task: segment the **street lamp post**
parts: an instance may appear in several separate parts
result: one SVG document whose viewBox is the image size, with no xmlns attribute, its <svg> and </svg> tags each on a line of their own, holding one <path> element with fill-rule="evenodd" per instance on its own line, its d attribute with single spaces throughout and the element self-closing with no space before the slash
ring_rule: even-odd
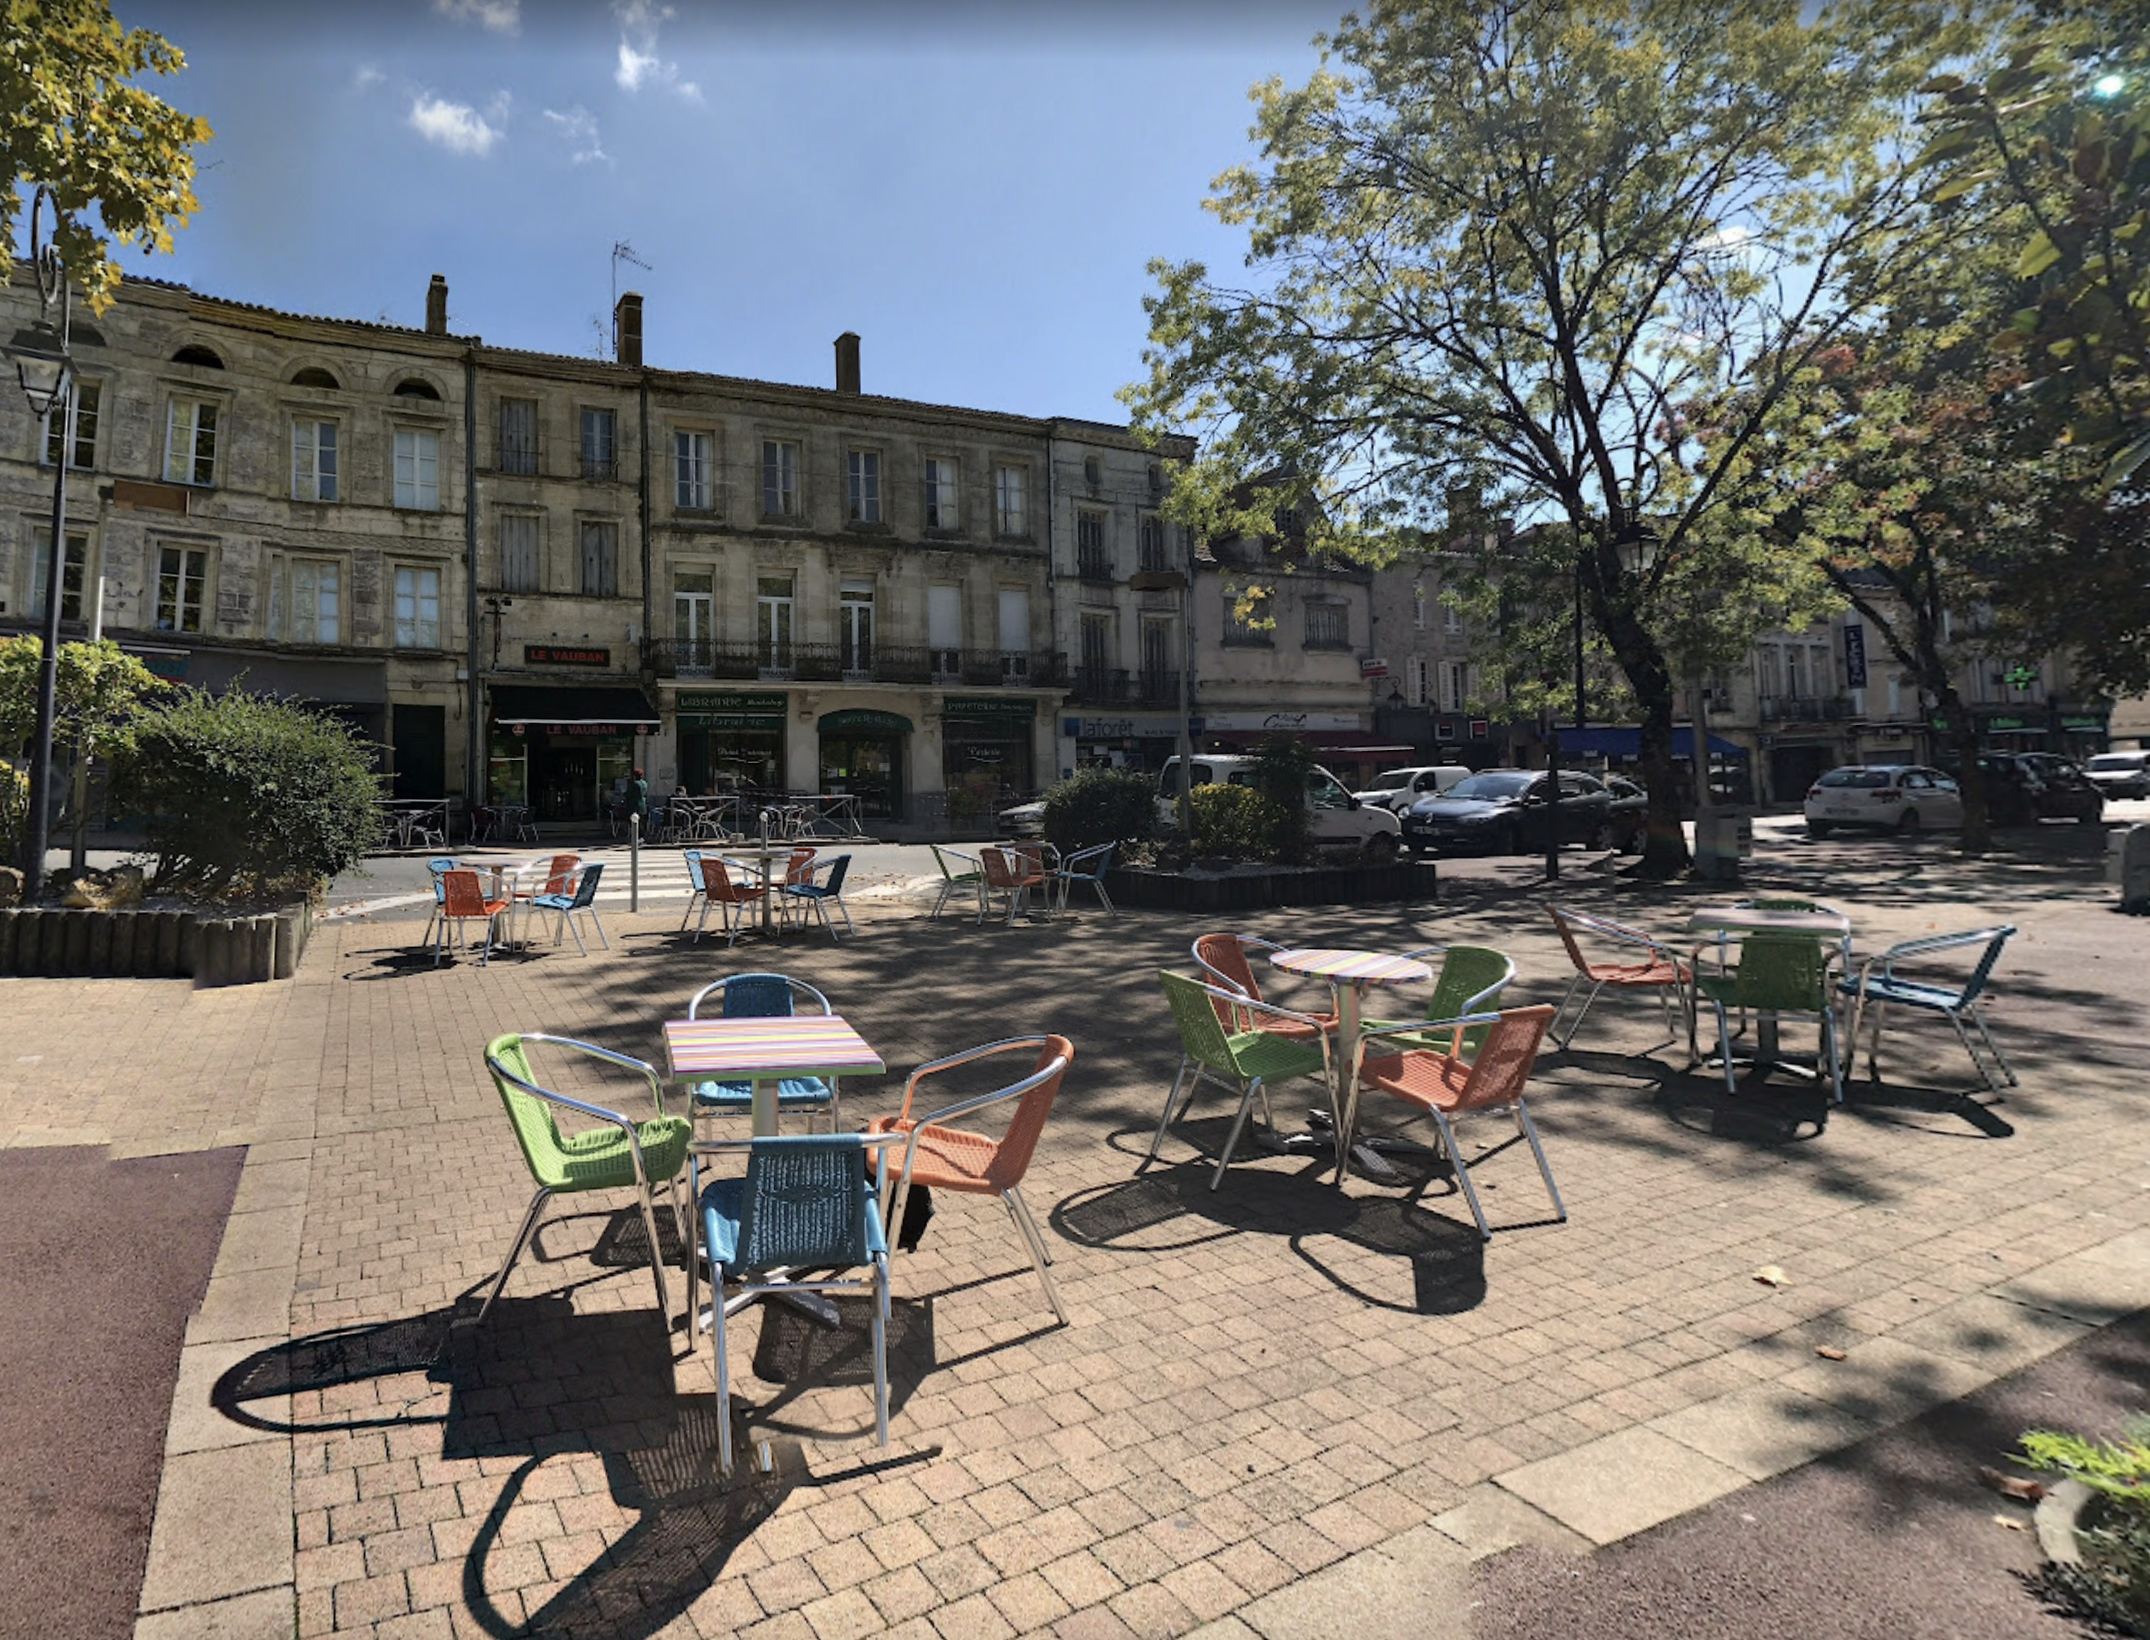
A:
<svg viewBox="0 0 2150 1640">
<path fill-rule="evenodd" d="M 48 846 L 57 686 L 57 657 L 64 586 L 67 463 L 73 431 L 75 395 L 70 346 L 71 296 L 57 246 L 42 243 L 40 231 L 44 209 L 50 198 L 56 227 L 60 209 L 47 186 L 40 185 L 34 194 L 31 215 L 31 257 L 41 300 L 42 316 L 29 330 L 17 333 L 12 344 L 18 376 L 34 420 L 42 421 L 57 412 L 62 417 L 60 459 L 55 463 L 52 520 L 27 818 L 23 838 L 24 904 L 42 899 Z M 56 330 L 48 316 L 57 304 L 60 322 Z"/>
</svg>

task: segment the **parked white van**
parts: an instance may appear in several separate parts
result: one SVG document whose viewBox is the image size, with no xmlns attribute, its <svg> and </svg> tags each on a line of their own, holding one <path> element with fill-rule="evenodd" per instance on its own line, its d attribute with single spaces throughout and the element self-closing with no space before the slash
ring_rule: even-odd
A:
<svg viewBox="0 0 2150 1640">
<path fill-rule="evenodd" d="M 1403 767 L 1381 773 L 1367 787 L 1354 794 L 1362 804 L 1385 808 L 1400 815 L 1420 798 L 1440 795 L 1473 773 L 1468 767 L 1457 765 Z"/>
<path fill-rule="evenodd" d="M 1318 848 L 1352 850 L 1370 863 L 1385 864 L 1395 859 L 1402 843 L 1399 817 L 1384 808 L 1363 804 L 1327 769 L 1317 765 L 1309 771 L 1307 797 L 1312 840 Z M 1191 760 L 1193 786 L 1216 783 L 1253 786 L 1258 759 L 1247 755 L 1199 754 Z M 1159 773 L 1158 804 L 1160 823 L 1168 828 L 1176 824 L 1180 758 L 1173 756 Z"/>
</svg>

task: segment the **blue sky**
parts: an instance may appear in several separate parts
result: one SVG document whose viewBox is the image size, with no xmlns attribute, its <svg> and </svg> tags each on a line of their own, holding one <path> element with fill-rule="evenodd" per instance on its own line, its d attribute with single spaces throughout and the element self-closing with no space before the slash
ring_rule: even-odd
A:
<svg viewBox="0 0 2150 1640">
<path fill-rule="evenodd" d="M 1242 243 L 1199 208 L 1212 175 L 1250 155 L 1248 86 L 1271 74 L 1302 82 L 1318 61 L 1310 42 L 1343 8 L 1307 0 L 1099 0 L 1055 7 L 959 3 L 650 4 L 648 0 L 399 0 L 351 6 L 116 0 L 121 22 L 160 31 L 187 54 L 189 68 L 159 93 L 216 128 L 196 187 L 204 206 L 171 255 L 122 266 L 279 309 L 419 325 L 428 275 L 448 277 L 452 328 L 498 344 L 589 355 L 610 306 L 613 244 L 628 241 L 650 268 L 620 266 L 621 287 L 644 292 L 649 363 L 826 386 L 838 332 L 860 332 L 866 391 L 1005 411 L 1125 419 L 1113 392 L 1139 372 L 1149 257 L 1200 257 L 1219 270 L 1238 266 Z"/>
</svg>

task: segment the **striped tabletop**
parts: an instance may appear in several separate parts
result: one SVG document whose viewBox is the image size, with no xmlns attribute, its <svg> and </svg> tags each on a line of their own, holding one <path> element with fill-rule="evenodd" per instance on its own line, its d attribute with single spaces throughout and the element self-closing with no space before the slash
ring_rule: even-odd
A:
<svg viewBox="0 0 2150 1640">
<path fill-rule="evenodd" d="M 665 1022 L 664 1035 L 670 1075 L 673 1080 L 740 1079 L 877 1074 L 886 1070 L 881 1059 L 843 1018 L 829 1014 L 763 1018 L 726 1018 Z"/>
<path fill-rule="evenodd" d="M 1288 971 L 1363 984 L 1386 985 L 1409 984 L 1432 979 L 1432 968 L 1418 959 L 1351 950 L 1325 949 L 1285 949 L 1270 954 L 1272 965 Z"/>
</svg>

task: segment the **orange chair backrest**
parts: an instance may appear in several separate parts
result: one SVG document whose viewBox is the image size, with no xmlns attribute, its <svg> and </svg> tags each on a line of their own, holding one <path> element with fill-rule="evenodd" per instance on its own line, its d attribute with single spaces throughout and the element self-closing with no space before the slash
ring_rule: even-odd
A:
<svg viewBox="0 0 2150 1640">
<path fill-rule="evenodd" d="M 492 916 L 494 908 L 483 895 L 478 872 L 467 868 L 458 868 L 444 872 L 441 877 L 443 888 L 443 914 L 451 918 Z"/>
<path fill-rule="evenodd" d="M 1031 1074 L 1045 1070 L 1057 1058 L 1065 1060 L 1058 1071 L 1020 1097 L 1015 1114 L 984 1174 L 997 1192 L 1019 1185 L 1026 1172 L 1073 1055 L 1072 1045 L 1064 1036 L 1048 1035 L 1044 1041 Z"/>
<path fill-rule="evenodd" d="M 572 891 L 572 878 L 580 863 L 580 856 L 573 854 L 559 854 L 552 857 L 545 885 L 541 892 L 548 895 L 566 894 Z"/>
<path fill-rule="evenodd" d="M 1487 1033 L 1472 1062 L 1469 1075 L 1457 1098 L 1456 1109 L 1497 1107 L 1513 1103 L 1522 1094 L 1555 1010 L 1551 1005 L 1542 1005 L 1503 1011 Z"/>
<path fill-rule="evenodd" d="M 986 882 L 992 888 L 998 890 L 1009 890 L 1017 886 L 1013 867 L 1007 854 L 998 847 L 984 847 L 979 850 L 979 858 Z"/>
<path fill-rule="evenodd" d="M 791 855 L 785 877 L 785 885 L 805 885 L 811 883 L 816 850 L 812 848 L 796 848 Z"/>
<path fill-rule="evenodd" d="M 1224 976 L 1219 986 L 1236 986 L 1257 1002 L 1262 1000 L 1262 994 L 1239 937 L 1227 932 L 1201 935 L 1194 944 L 1198 960 L 1216 974 Z M 1229 1033 L 1258 1028 L 1259 1020 L 1252 1012 L 1231 1009 L 1220 999 L 1212 996 L 1211 1000 L 1220 1022 Z"/>
<path fill-rule="evenodd" d="M 1579 971 L 1587 969 L 1588 965 L 1575 940 L 1572 923 L 1560 907 L 1548 905 L 1547 910 L 1554 923 L 1574 967 Z"/>
</svg>

